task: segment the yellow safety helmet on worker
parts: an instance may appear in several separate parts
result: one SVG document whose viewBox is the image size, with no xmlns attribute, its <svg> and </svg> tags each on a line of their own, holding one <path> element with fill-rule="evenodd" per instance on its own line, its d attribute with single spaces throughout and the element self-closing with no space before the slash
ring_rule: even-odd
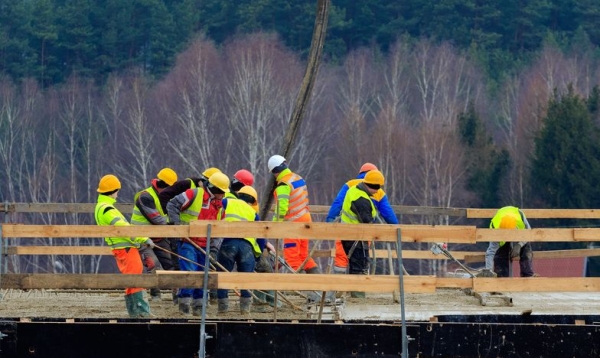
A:
<svg viewBox="0 0 600 358">
<path fill-rule="evenodd" d="M 168 185 L 170 186 L 174 184 L 177 181 L 178 177 L 176 173 L 173 169 L 166 167 L 165 167 L 158 172 L 156 178 L 164 182 Z"/>
<path fill-rule="evenodd" d="M 115 175 L 109 174 L 104 176 L 100 179 L 98 187 L 97 192 L 102 194 L 112 192 L 121 189 L 121 184 L 119 180 Z"/>
<path fill-rule="evenodd" d="M 230 181 L 228 177 L 224 174 L 219 171 L 211 175 L 208 180 L 210 190 L 211 186 L 216 188 L 220 190 L 224 193 L 226 193 L 230 192 L 229 185 L 230 187 Z"/>
</svg>

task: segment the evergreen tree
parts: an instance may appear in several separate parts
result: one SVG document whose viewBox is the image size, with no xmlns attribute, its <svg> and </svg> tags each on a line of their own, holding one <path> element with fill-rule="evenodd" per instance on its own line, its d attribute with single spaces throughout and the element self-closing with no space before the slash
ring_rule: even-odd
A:
<svg viewBox="0 0 600 358">
<path fill-rule="evenodd" d="M 504 149 L 497 148 L 486 131 L 481 120 L 477 114 L 471 103 L 466 113 L 461 113 L 458 118 L 458 124 L 461 141 L 467 149 L 466 153 L 467 177 L 467 189 L 475 193 L 480 199 L 480 204 L 484 207 L 499 207 L 503 205 L 500 199 L 501 187 L 500 187 L 502 180 L 508 171 L 510 164 L 510 160 L 509 153 Z"/>
<path fill-rule="evenodd" d="M 597 184 L 600 173 L 600 149 L 598 131 L 592 120 L 587 101 L 574 93 L 572 86 L 569 86 L 567 93 L 561 96 L 555 91 L 554 97 L 549 101 L 548 111 L 544 121 L 544 125 L 535 141 L 535 156 L 532 163 L 531 182 L 535 194 L 552 208 L 587 208 L 600 206 L 600 190 Z"/>
</svg>

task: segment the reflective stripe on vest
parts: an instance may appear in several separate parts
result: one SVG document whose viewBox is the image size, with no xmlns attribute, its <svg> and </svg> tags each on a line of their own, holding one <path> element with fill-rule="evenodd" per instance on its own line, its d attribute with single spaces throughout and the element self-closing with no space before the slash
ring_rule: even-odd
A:
<svg viewBox="0 0 600 358">
<path fill-rule="evenodd" d="M 203 204 L 204 190 L 201 188 L 194 188 L 192 190 L 194 197 L 192 202 L 185 210 L 180 213 L 180 221 L 185 224 L 189 224 L 190 222 L 198 219 L 201 209 L 202 211 Z"/>
<path fill-rule="evenodd" d="M 151 225 L 151 223 L 143 214 L 137 206 L 137 202 L 140 195 L 144 192 L 148 192 L 154 200 L 155 206 L 159 212 L 161 216 L 166 217 L 159 200 L 158 195 L 152 186 L 137 193 L 134 197 L 134 202 L 135 204 L 133 208 L 131 219 L 131 224 L 136 225 Z"/>
<path fill-rule="evenodd" d="M 245 201 L 238 199 L 230 193 L 226 193 L 225 198 L 227 199 L 226 208 L 220 210 L 216 220 L 235 221 L 254 221 L 256 217 L 256 211 L 248 204 Z M 258 257 L 262 254 L 259 246 L 255 238 L 248 237 L 243 239 L 247 241 L 252 245 L 255 257 Z M 224 218 L 223 215 L 223 210 L 224 212 Z"/>
<path fill-rule="evenodd" d="M 113 218 L 110 223 L 104 223 L 101 216 L 104 214 L 105 209 L 110 208 L 116 210 L 113 205 L 106 203 L 98 203 L 95 209 L 95 217 L 97 225 L 104 226 L 113 225 L 120 220 L 126 221 L 122 214 L 119 216 Z M 106 243 L 110 246 L 111 250 L 114 249 L 137 247 L 140 247 L 129 238 L 113 237 L 104 237 Z"/>
<path fill-rule="evenodd" d="M 308 193 L 305 181 L 302 177 L 292 172 L 281 179 L 281 182 L 286 184 L 291 188 L 288 210 L 284 218 L 287 221 L 294 221 L 308 213 Z M 286 198 L 288 195 L 283 195 L 278 198 Z"/>
<path fill-rule="evenodd" d="M 348 223 L 360 223 L 358 216 L 353 212 L 351 208 L 354 201 L 362 197 L 368 200 L 371 205 L 372 215 L 375 219 L 377 213 L 376 209 L 368 194 L 364 191 L 355 186 L 350 188 L 347 192 L 343 202 L 341 213 L 341 222 Z"/>
</svg>

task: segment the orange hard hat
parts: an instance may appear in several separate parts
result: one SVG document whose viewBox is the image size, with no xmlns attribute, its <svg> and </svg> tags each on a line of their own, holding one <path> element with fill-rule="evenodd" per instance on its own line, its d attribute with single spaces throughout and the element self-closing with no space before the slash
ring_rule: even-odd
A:
<svg viewBox="0 0 600 358">
<path fill-rule="evenodd" d="M 359 173 L 367 172 L 373 170 L 378 170 L 378 169 L 374 164 L 367 162 L 362 165 L 359 171 Z"/>
</svg>

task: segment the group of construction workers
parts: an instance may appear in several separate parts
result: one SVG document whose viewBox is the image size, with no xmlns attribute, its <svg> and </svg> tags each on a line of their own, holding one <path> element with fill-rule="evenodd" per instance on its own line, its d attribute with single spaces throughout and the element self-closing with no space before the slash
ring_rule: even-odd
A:
<svg viewBox="0 0 600 358">
<path fill-rule="evenodd" d="M 98 225 L 186 225 L 195 220 L 259 221 L 259 204 L 253 174 L 242 168 L 230 178 L 215 167 L 204 170 L 201 177 L 192 177 L 179 180 L 175 171 L 169 168 L 161 169 L 148 187 L 135 194 L 131 223 L 114 206 L 122 185 L 114 174 L 103 175 L 98 185 L 98 200 L 95 210 L 95 220 Z M 157 270 L 203 271 L 207 255 L 211 270 L 232 271 L 236 265 L 238 272 L 265 272 L 265 256 L 271 257 L 276 250 L 267 240 L 254 238 L 222 238 L 211 240 L 209 248 L 205 237 L 173 239 L 138 237 L 104 237 L 110 247 L 119 269 L 122 273 L 135 274 Z M 398 220 L 383 189 L 385 182 L 384 176 L 373 163 L 366 163 L 361 166 L 357 177 L 346 182 L 340 190 L 330 208 L 326 221 L 351 224 L 362 223 L 379 223 L 398 224 Z M 301 176 L 290 169 L 286 159 L 280 155 L 273 155 L 268 161 L 268 170 L 276 180 L 274 221 L 312 222 L 306 182 Z M 337 240 L 333 274 L 369 274 L 369 243 L 360 241 Z M 291 271 L 309 274 L 320 274 L 321 270 L 316 262 L 310 257 L 307 240 L 299 238 L 283 238 L 283 262 Z M 202 311 L 204 291 L 197 288 L 180 288 L 173 291 L 173 299 L 181 314 L 200 316 Z M 128 314 L 131 318 L 151 316 L 150 305 L 144 297 L 142 288 L 126 288 L 125 301 Z M 519 208 L 507 207 L 500 210 L 492 222 L 491 227 L 505 229 L 522 229 L 529 226 Z M 512 248 L 501 243 L 499 248 L 490 246 L 488 253 L 497 258 L 496 269 L 499 275 L 505 274 L 503 256 L 513 256 L 514 250 L 518 251 L 522 262 L 531 260 L 531 250 L 528 243 L 520 243 Z M 241 314 L 249 314 L 254 297 L 263 299 L 270 305 L 276 304 L 273 291 L 255 291 L 263 296 L 243 289 L 240 294 L 239 306 Z M 229 312 L 229 300 L 228 289 L 210 293 L 211 300 L 217 299 L 219 313 Z M 151 299 L 160 298 L 160 289 L 150 289 Z M 308 295 L 308 301 L 318 301 L 321 296 L 316 292 Z M 327 292 L 326 301 L 335 301 L 334 292 Z M 364 298 L 364 292 L 351 292 L 351 297 Z M 534 275 L 532 271 L 522 270 L 521 275 Z"/>
</svg>

